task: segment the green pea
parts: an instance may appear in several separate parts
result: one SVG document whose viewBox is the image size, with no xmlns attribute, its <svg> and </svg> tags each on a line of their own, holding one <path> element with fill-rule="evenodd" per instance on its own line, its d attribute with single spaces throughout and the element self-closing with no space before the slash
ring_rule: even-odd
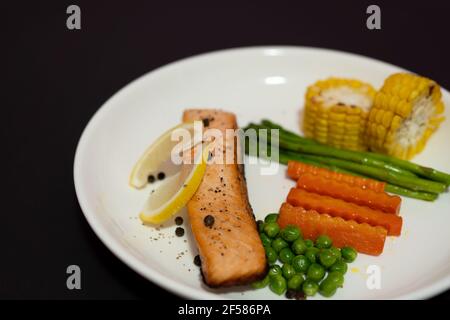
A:
<svg viewBox="0 0 450 320">
<path fill-rule="evenodd" d="M 298 239 L 294 241 L 291 247 L 292 251 L 297 255 L 301 255 L 305 253 L 308 247 L 306 245 L 305 241 L 302 239 Z"/>
<path fill-rule="evenodd" d="M 332 272 L 339 272 L 343 275 L 347 272 L 348 268 L 348 267 L 346 262 L 342 260 L 338 260 L 330 267 L 329 271 Z"/>
<path fill-rule="evenodd" d="M 305 240 L 305 245 L 309 248 L 314 246 L 314 242 L 312 240 L 308 239 Z"/>
<path fill-rule="evenodd" d="M 301 272 L 305 273 L 307 272 L 309 267 L 311 264 L 310 260 L 303 255 L 298 255 L 293 258 L 291 263 L 294 268 L 296 272 Z"/>
<path fill-rule="evenodd" d="M 280 233 L 282 238 L 287 241 L 290 242 L 292 242 L 298 239 L 301 235 L 300 231 L 298 227 L 293 225 L 289 225 L 282 229 Z"/>
<path fill-rule="evenodd" d="M 293 277 L 296 273 L 296 272 L 293 266 L 287 263 L 286 263 L 282 266 L 282 270 L 283 276 L 287 279 L 289 279 Z"/>
<path fill-rule="evenodd" d="M 333 283 L 338 287 L 343 287 L 344 281 L 344 277 L 342 273 L 335 271 L 333 272 L 329 272 L 325 280 L 323 281 L 330 281 Z"/>
<path fill-rule="evenodd" d="M 269 278 L 270 277 L 277 275 L 282 275 L 282 270 L 280 266 L 278 265 L 272 265 L 269 269 L 268 276 L 269 274 Z"/>
<path fill-rule="evenodd" d="M 264 247 L 270 246 L 272 242 L 272 238 L 271 240 L 265 233 L 260 233 L 260 238 L 262 243 Z"/>
<path fill-rule="evenodd" d="M 356 258 L 357 257 L 357 253 L 355 249 L 351 247 L 347 246 L 345 248 L 344 246 L 341 250 L 342 257 L 344 261 L 349 263 L 353 262 Z"/>
<path fill-rule="evenodd" d="M 338 260 L 341 259 L 341 252 L 339 248 L 333 247 L 331 248 L 330 249 L 335 256 L 337 261 Z"/>
<path fill-rule="evenodd" d="M 283 249 L 287 247 L 288 247 L 288 243 L 286 241 L 279 237 L 277 237 L 277 238 L 273 240 L 271 245 L 273 249 L 277 252 L 279 252 Z"/>
<path fill-rule="evenodd" d="M 291 263 L 291 262 L 294 257 L 294 255 L 290 248 L 283 248 L 279 253 L 279 259 L 284 263 Z"/>
<path fill-rule="evenodd" d="M 290 278 L 287 283 L 287 285 L 288 289 L 299 290 L 305 279 L 304 278 L 303 274 L 296 274 Z"/>
<path fill-rule="evenodd" d="M 264 230 L 264 221 L 260 220 L 258 220 L 257 223 L 257 225 L 259 233 L 262 233 Z"/>
<path fill-rule="evenodd" d="M 332 245 L 332 241 L 329 237 L 325 235 L 320 235 L 316 240 L 315 244 L 317 248 L 322 249 L 327 249 L 331 247 Z"/>
<path fill-rule="evenodd" d="M 275 238 L 278 234 L 280 230 L 280 229 L 277 223 L 275 222 L 268 222 L 270 223 L 265 223 L 264 228 L 264 232 L 271 238 Z"/>
<path fill-rule="evenodd" d="M 302 288 L 305 295 L 308 296 L 314 296 L 317 292 L 319 289 L 319 285 L 315 282 L 309 279 L 306 279 L 303 284 Z"/>
<path fill-rule="evenodd" d="M 336 293 L 337 289 L 337 288 L 336 284 L 326 278 L 320 285 L 319 292 L 322 296 L 326 297 L 330 297 L 334 295 Z"/>
<path fill-rule="evenodd" d="M 313 281 L 320 282 L 318 281 L 322 280 L 325 275 L 325 270 L 320 264 L 314 263 L 309 266 L 307 273 L 307 278 Z"/>
<path fill-rule="evenodd" d="M 324 249 L 319 255 L 319 260 L 323 267 L 328 268 L 332 266 L 336 261 L 336 258 L 334 253 L 329 249 Z"/>
<path fill-rule="evenodd" d="M 265 251 L 268 263 L 271 264 L 275 263 L 277 261 L 278 257 L 277 253 L 272 247 L 268 246 L 269 247 L 265 247 Z"/>
<path fill-rule="evenodd" d="M 287 287 L 286 279 L 282 276 L 280 275 L 276 275 L 270 278 L 270 280 L 269 289 L 278 295 L 281 295 L 286 291 Z"/>
<path fill-rule="evenodd" d="M 316 247 L 311 247 L 306 250 L 305 255 L 310 261 L 312 263 L 316 262 L 318 258 L 319 253 L 319 249 L 315 248 Z"/>
<path fill-rule="evenodd" d="M 258 281 L 252 283 L 252 287 L 255 289 L 260 289 L 265 287 L 269 284 L 270 280 L 270 276 L 267 274 L 264 278 Z"/>
<path fill-rule="evenodd" d="M 264 222 L 266 223 L 270 223 L 277 222 L 278 216 L 278 214 L 276 213 L 273 213 L 269 214 L 265 217 Z"/>
</svg>

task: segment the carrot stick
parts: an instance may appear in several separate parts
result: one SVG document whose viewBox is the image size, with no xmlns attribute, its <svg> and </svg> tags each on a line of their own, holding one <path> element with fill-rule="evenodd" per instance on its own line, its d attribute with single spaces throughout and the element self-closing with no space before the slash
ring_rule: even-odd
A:
<svg viewBox="0 0 450 320">
<path fill-rule="evenodd" d="M 295 161 L 288 161 L 288 168 L 287 172 L 289 177 L 296 180 L 304 173 L 309 173 L 342 182 L 365 189 L 370 189 L 377 192 L 383 192 L 386 184 L 383 182 L 371 179 L 359 177 L 347 174 L 340 173 L 323 168 L 318 167 Z"/>
<path fill-rule="evenodd" d="M 385 212 L 398 214 L 401 203 L 401 198 L 397 196 L 392 196 L 384 192 L 376 192 L 370 189 L 364 189 L 358 186 L 349 185 L 349 184 L 331 179 L 324 178 L 323 176 L 315 175 L 311 173 L 306 173 L 301 175 L 297 182 L 297 187 L 306 190 L 306 191 L 328 196 L 371 208 L 375 210 L 380 210 Z"/>
<path fill-rule="evenodd" d="M 295 207 L 287 203 L 283 203 L 280 209 L 280 214 L 277 223 L 283 228 L 288 225 L 296 225 L 301 229 L 305 238 L 314 240 L 320 235 L 328 235 L 333 241 L 333 245 L 337 247 L 350 246 L 354 247 L 358 252 L 376 256 L 382 254 L 387 232 L 383 227 L 374 227 L 367 224 L 360 224 L 354 221 L 346 221 L 338 217 L 334 218 L 326 214 L 320 214 L 313 210 L 307 210 L 301 207 Z"/>
<path fill-rule="evenodd" d="M 372 226 L 380 226 L 384 228 L 388 231 L 388 235 L 399 236 L 401 233 L 402 223 L 402 219 L 399 215 L 385 213 L 381 211 L 358 205 L 341 200 L 308 192 L 304 190 L 296 188 L 292 188 L 288 194 L 287 201 L 291 205 L 303 207 L 307 210 L 314 210 L 320 213 L 324 213 L 334 217 L 339 217 L 348 220 L 353 220 L 359 223 L 366 223 Z"/>
</svg>

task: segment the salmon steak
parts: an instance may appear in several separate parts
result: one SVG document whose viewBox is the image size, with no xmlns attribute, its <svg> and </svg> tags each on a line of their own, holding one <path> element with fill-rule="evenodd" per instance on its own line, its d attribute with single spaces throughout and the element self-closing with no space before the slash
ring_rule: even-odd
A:
<svg viewBox="0 0 450 320">
<path fill-rule="evenodd" d="M 265 275 L 267 266 L 265 252 L 260 239 L 252 209 L 249 202 L 243 164 L 237 164 L 239 142 L 236 136 L 226 136 L 225 129 L 238 129 L 235 114 L 213 109 L 189 109 L 183 113 L 183 122 L 203 121 L 204 130 L 217 129 L 223 134 L 223 148 L 215 148 L 210 153 L 210 159 L 201 183 L 195 194 L 187 204 L 187 208 L 192 231 L 198 247 L 201 260 L 201 269 L 204 281 L 209 287 L 221 287 L 246 284 L 259 279 Z M 233 146 L 232 161 L 224 161 L 223 164 L 214 162 L 214 157 L 223 156 L 225 149 Z"/>
</svg>

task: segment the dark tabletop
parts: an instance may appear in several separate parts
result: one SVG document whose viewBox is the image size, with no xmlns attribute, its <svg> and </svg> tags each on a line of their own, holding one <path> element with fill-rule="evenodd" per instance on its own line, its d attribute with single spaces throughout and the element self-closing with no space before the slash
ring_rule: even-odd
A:
<svg viewBox="0 0 450 320">
<path fill-rule="evenodd" d="M 87 122 L 97 109 L 120 88 L 148 71 L 181 58 L 223 48 L 259 45 L 298 45 L 330 48 L 357 53 L 389 62 L 427 76 L 450 89 L 450 52 L 448 32 L 449 5 L 429 0 L 420 7 L 412 1 L 398 1 L 384 4 L 380 2 L 382 30 L 366 29 L 366 8 L 372 2 L 362 1 L 240 1 L 210 1 L 204 4 L 194 0 L 181 2 L 133 1 L 32 1 L 2 6 L 1 50 L 3 59 L 2 92 L 2 140 L 7 145 L 2 150 L 3 183 L 2 202 L 8 205 L 3 207 L 0 238 L 0 298 L 53 298 L 72 299 L 174 297 L 169 293 L 140 277 L 109 252 L 92 231 L 83 217 L 74 191 L 72 169 L 76 144 Z M 66 267 L 73 264 L 80 265 L 82 272 L 82 290 L 68 290 L 66 286 Z M 66 8 L 73 3 L 81 7 L 81 30 L 68 30 L 66 26 Z M 450 299 L 449 291 L 437 298 Z"/>
</svg>

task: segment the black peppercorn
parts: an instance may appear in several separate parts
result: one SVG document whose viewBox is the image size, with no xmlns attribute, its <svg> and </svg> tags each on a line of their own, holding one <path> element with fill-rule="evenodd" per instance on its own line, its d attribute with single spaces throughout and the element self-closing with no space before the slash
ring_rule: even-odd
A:
<svg viewBox="0 0 450 320">
<path fill-rule="evenodd" d="M 185 232 L 184 228 L 180 227 L 177 227 L 175 231 L 176 236 L 181 237 L 183 236 Z"/>
<path fill-rule="evenodd" d="M 157 177 L 159 180 L 163 180 L 165 177 L 165 173 L 163 172 L 159 172 L 157 176 Z"/>
<path fill-rule="evenodd" d="M 155 180 L 155 179 L 154 175 L 149 175 L 148 177 L 148 181 L 149 183 L 153 183 Z"/>
<path fill-rule="evenodd" d="M 295 290 L 291 289 L 288 289 L 286 293 L 286 297 L 287 299 L 291 299 L 295 298 L 296 294 Z"/>
<path fill-rule="evenodd" d="M 210 227 L 210 229 L 213 225 L 215 221 L 214 217 L 211 215 L 207 215 L 204 219 L 204 224 L 206 227 Z"/>
<path fill-rule="evenodd" d="M 176 226 L 177 225 L 182 225 L 183 223 L 183 218 L 179 216 L 178 215 L 175 219 Z"/>
<path fill-rule="evenodd" d="M 298 300 L 305 300 L 306 298 L 305 294 L 301 291 L 297 291 L 294 296 L 295 299 Z"/>
<path fill-rule="evenodd" d="M 264 225 L 264 221 L 260 220 L 258 220 L 257 223 L 258 230 L 259 232 L 263 232 Z"/>
<path fill-rule="evenodd" d="M 196 255 L 194 258 L 193 262 L 196 266 L 201 267 L 201 260 L 199 255 Z"/>
</svg>

